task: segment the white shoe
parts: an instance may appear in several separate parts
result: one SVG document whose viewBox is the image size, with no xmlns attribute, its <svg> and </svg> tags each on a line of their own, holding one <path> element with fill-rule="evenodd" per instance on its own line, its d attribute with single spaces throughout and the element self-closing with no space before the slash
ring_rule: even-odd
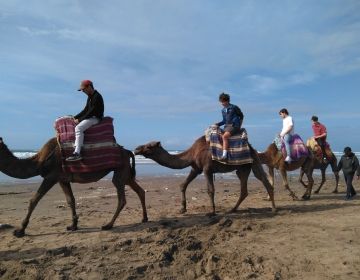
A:
<svg viewBox="0 0 360 280">
<path fill-rule="evenodd" d="M 290 163 L 292 160 L 290 156 L 288 156 L 285 158 L 285 162 L 286 162 Z"/>
</svg>

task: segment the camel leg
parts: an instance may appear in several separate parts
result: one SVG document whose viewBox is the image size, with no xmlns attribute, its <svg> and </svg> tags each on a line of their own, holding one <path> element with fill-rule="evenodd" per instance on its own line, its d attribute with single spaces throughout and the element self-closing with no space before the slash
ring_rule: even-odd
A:
<svg viewBox="0 0 360 280">
<path fill-rule="evenodd" d="M 270 167 L 268 167 L 268 170 L 269 174 L 268 179 L 273 188 L 274 188 L 274 168 Z"/>
<path fill-rule="evenodd" d="M 289 191 L 289 195 L 291 196 L 293 200 L 298 200 L 298 198 L 294 192 L 290 189 L 288 182 L 286 170 L 282 169 L 280 169 L 280 173 L 282 178 L 283 184 L 284 187 Z"/>
<path fill-rule="evenodd" d="M 256 178 L 262 182 L 266 189 L 268 193 L 269 199 L 271 200 L 272 204 L 272 211 L 275 212 L 276 210 L 274 199 L 274 188 L 267 176 L 264 170 L 261 165 L 262 164 L 258 165 L 253 164 L 252 166 L 252 170 Z M 274 176 L 274 173 L 272 168 L 272 176 Z M 239 177 L 241 181 L 241 179 L 238 174 L 238 178 Z M 272 182 L 274 182 L 273 179 Z M 239 205 L 241 203 L 240 201 Z"/>
<path fill-rule="evenodd" d="M 135 180 L 131 179 L 128 183 L 128 184 L 137 194 L 141 202 L 143 213 L 143 217 L 142 222 L 147 222 L 148 220 L 146 207 L 145 200 L 145 192 L 142 188 L 142 187 L 138 185 L 138 184 Z"/>
<path fill-rule="evenodd" d="M 59 182 L 60 185 L 62 189 L 65 194 L 66 200 L 71 209 L 72 213 L 72 225 L 69 226 L 68 225 L 67 230 L 71 231 L 74 231 L 78 229 L 77 225 L 78 223 L 78 217 L 76 211 L 75 198 L 72 191 L 71 186 L 69 182 Z"/>
<path fill-rule="evenodd" d="M 251 169 L 247 168 L 243 167 L 245 168 L 239 168 L 236 172 L 237 175 L 240 180 L 241 189 L 240 190 L 240 195 L 238 200 L 236 204 L 231 210 L 230 212 L 235 212 L 238 208 L 239 206 L 245 199 L 248 195 L 248 191 L 247 187 L 248 179 Z"/>
<path fill-rule="evenodd" d="M 213 179 L 213 174 L 209 172 L 206 172 L 205 175 L 205 177 L 207 181 L 208 194 L 210 198 L 210 202 L 212 210 L 212 211 L 206 214 L 208 216 L 214 216 L 216 215 L 215 208 L 215 203 L 214 199 L 215 195 L 215 191 Z"/>
<path fill-rule="evenodd" d="M 333 172 L 335 176 L 336 184 L 336 186 L 333 192 L 334 193 L 338 193 L 339 176 L 339 173 L 337 169 L 337 163 L 336 159 L 331 162 L 331 167 Z"/>
<path fill-rule="evenodd" d="M 180 185 L 180 189 L 182 194 L 182 199 L 181 204 L 182 206 L 179 212 L 183 214 L 184 213 L 187 211 L 186 198 L 186 194 L 187 186 L 202 172 L 197 170 L 193 168 L 192 168 L 189 174 L 184 182 Z"/>
<path fill-rule="evenodd" d="M 321 168 L 321 173 L 322 177 L 321 182 L 319 186 L 314 192 L 314 193 L 318 194 L 321 189 L 323 185 L 326 181 L 326 174 L 325 176 L 326 166 L 325 168 Z"/>
<path fill-rule="evenodd" d="M 100 228 L 103 230 L 108 230 L 112 228 L 115 221 L 119 214 L 126 204 L 125 191 L 125 186 L 123 176 L 124 178 L 124 174 L 120 174 L 120 172 L 118 171 L 114 171 L 114 176 L 113 174 L 112 182 L 116 188 L 117 192 L 118 201 L 117 208 L 110 222 Z"/>
<path fill-rule="evenodd" d="M 25 230 L 28 225 L 30 218 L 30 217 L 36 206 L 43 196 L 56 184 L 57 180 L 57 178 L 45 178 L 41 184 L 38 190 L 33 196 L 30 200 L 27 214 L 25 218 L 22 222 L 20 228 L 14 230 L 13 234 L 17 237 L 23 237 L 25 234 Z"/>
<path fill-rule="evenodd" d="M 300 171 L 299 180 L 298 181 L 306 188 L 307 188 L 307 184 L 305 184 L 304 180 L 303 182 L 303 177 L 305 173 L 305 172 L 301 167 Z"/>
<path fill-rule="evenodd" d="M 311 195 L 312 187 L 314 183 L 313 176 L 312 178 L 313 169 L 307 169 L 306 172 L 306 174 L 308 178 L 308 185 L 307 189 L 302 197 L 303 200 L 309 200 Z"/>
</svg>

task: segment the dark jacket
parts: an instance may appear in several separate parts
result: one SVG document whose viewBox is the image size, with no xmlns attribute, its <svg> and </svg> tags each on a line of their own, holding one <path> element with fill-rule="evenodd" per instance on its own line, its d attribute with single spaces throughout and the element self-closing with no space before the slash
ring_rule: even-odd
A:
<svg viewBox="0 0 360 280">
<path fill-rule="evenodd" d="M 222 113 L 223 119 L 221 122 L 217 123 L 218 126 L 227 125 L 233 125 L 233 127 L 237 127 L 240 128 L 243 121 L 244 116 L 242 112 L 238 106 L 231 104 L 229 104 L 229 106 L 225 108 L 222 109 Z"/>
<path fill-rule="evenodd" d="M 88 119 L 94 116 L 100 119 L 100 120 L 103 118 L 104 114 L 104 104 L 103 99 L 101 95 L 98 91 L 95 90 L 94 94 L 92 96 L 88 96 L 85 108 L 79 113 L 75 116 L 74 117 L 74 118 L 79 120 L 80 123 L 83 119 Z"/>
<path fill-rule="evenodd" d="M 358 170 L 359 166 L 359 161 L 357 157 L 356 157 L 354 153 L 351 153 L 349 156 L 343 155 L 340 160 L 338 166 L 338 171 L 343 170 L 343 173 L 347 173 L 347 174 L 351 173 L 355 173 Z"/>
</svg>

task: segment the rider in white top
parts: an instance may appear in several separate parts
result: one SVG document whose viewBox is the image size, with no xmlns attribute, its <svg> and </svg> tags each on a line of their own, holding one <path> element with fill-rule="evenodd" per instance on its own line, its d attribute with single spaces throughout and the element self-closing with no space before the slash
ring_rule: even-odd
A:
<svg viewBox="0 0 360 280">
<path fill-rule="evenodd" d="M 292 161 L 291 156 L 290 145 L 289 143 L 291 139 L 291 137 L 294 133 L 294 123 L 291 116 L 290 116 L 286 108 L 280 110 L 279 114 L 283 119 L 283 127 L 279 137 L 282 137 L 284 139 L 285 147 L 287 155 L 285 159 L 286 162 L 290 162 Z"/>
</svg>

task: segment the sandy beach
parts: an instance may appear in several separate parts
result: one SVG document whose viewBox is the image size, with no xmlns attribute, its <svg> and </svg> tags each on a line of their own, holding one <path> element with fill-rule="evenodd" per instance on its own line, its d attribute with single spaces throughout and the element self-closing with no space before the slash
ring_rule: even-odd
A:
<svg viewBox="0 0 360 280">
<path fill-rule="evenodd" d="M 110 220 L 115 210 L 117 199 L 115 189 L 108 179 L 90 184 L 73 184 L 79 218 L 79 231 L 67 232 L 65 227 L 71 224 L 71 214 L 60 187 L 56 185 L 39 203 L 31 218 L 25 237 L 17 238 L 12 235 L 13 228 L 20 224 L 26 213 L 28 203 L 38 184 L 1 185 L 0 193 L 0 279 L 7 279 L 225 279 L 360 279 L 360 195 L 350 201 L 344 201 L 345 185 L 341 176 L 339 194 L 332 194 L 335 184 L 333 176 L 328 176 L 328 180 L 318 196 L 313 194 L 310 201 L 292 201 L 285 190 L 280 186 L 280 177 L 276 176 L 275 196 L 278 212 L 273 214 L 264 188 L 255 178 L 249 181 L 249 195 L 236 213 L 227 214 L 237 200 L 239 192 L 239 182 L 234 179 L 224 179 L 218 174 L 215 180 L 217 216 L 208 218 L 206 214 L 210 207 L 204 178 L 200 177 L 190 184 L 187 194 L 188 210 L 187 214 L 179 214 L 181 194 L 178 187 L 183 178 L 168 176 L 159 178 L 138 176 L 138 182 L 146 191 L 146 200 L 149 222 L 141 223 L 142 216 L 140 203 L 135 193 L 127 187 L 127 203 L 111 231 L 103 231 L 99 228 Z M 291 187 L 300 197 L 304 189 L 293 177 Z M 360 193 L 360 182 L 354 179 L 354 186 Z"/>
</svg>

